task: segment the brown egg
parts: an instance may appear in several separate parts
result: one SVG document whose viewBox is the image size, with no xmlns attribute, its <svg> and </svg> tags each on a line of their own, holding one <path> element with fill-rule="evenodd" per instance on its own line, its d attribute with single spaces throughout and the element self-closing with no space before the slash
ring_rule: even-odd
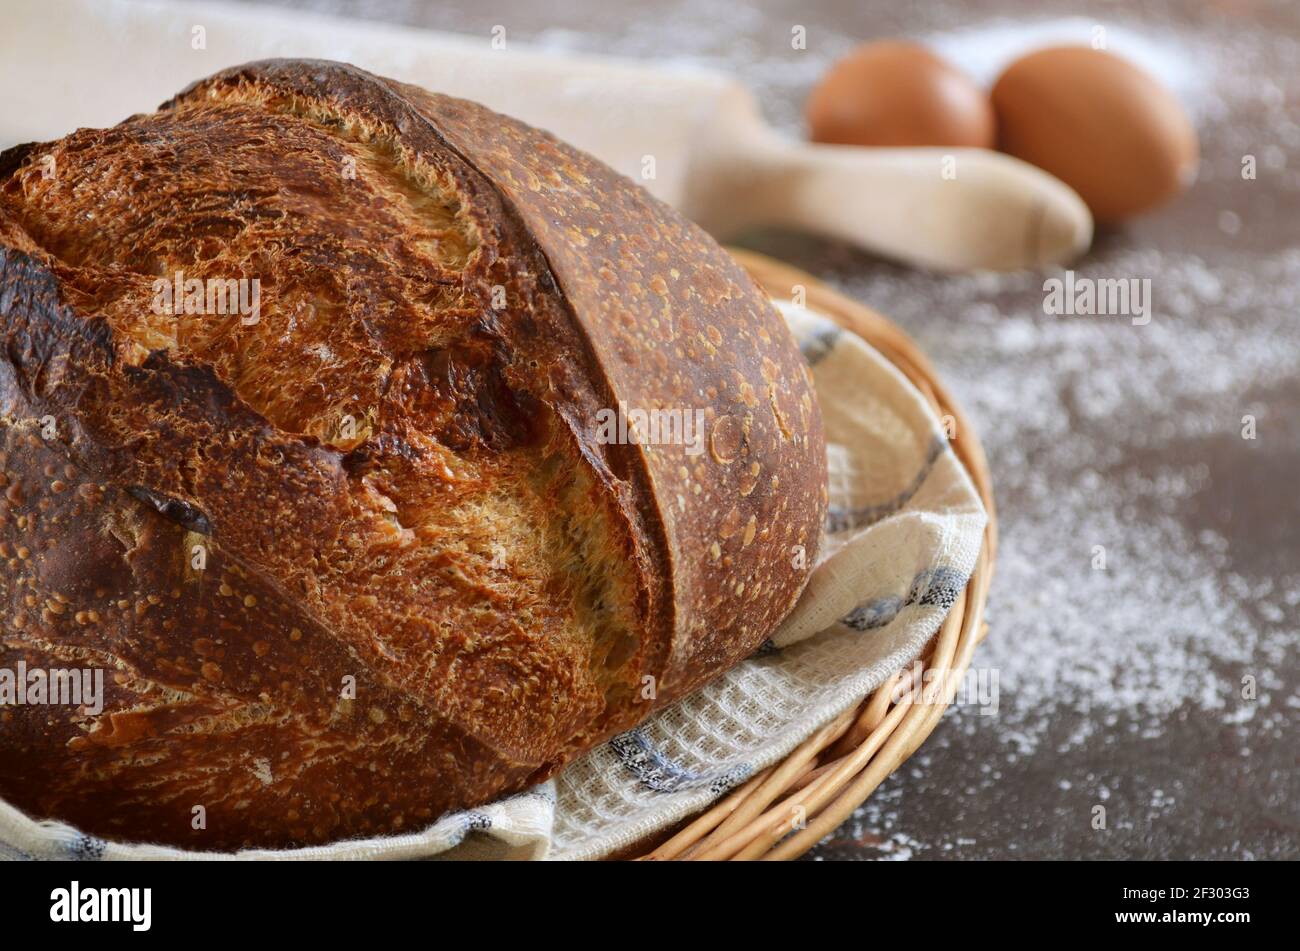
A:
<svg viewBox="0 0 1300 951">
<path fill-rule="evenodd" d="M 832 67 L 810 96 L 805 109 L 813 142 L 875 146 L 964 146 L 993 148 L 996 124 L 987 94 L 969 78 L 919 44 L 896 41 L 883 41 L 862 45 Z"/>
<path fill-rule="evenodd" d="M 996 83 L 991 96 L 998 119 L 999 148 L 1055 175 L 1077 190 L 1098 221 L 1115 222 L 1151 209 L 1173 198 L 1194 179 L 1198 156 L 1197 136 L 1190 120 L 1173 94 L 1137 66 L 1108 52 L 1085 47 L 1061 47 L 1039 50 L 1010 64 Z"/>
</svg>

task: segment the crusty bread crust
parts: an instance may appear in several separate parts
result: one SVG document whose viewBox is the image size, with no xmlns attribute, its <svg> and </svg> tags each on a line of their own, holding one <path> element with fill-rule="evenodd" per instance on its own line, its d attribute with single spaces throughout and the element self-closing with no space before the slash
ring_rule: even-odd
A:
<svg viewBox="0 0 1300 951">
<path fill-rule="evenodd" d="M 749 655 L 788 613 L 807 580 L 825 507 L 825 448 L 809 375 L 782 321 L 757 287 L 708 236 L 622 177 L 545 133 L 471 103 L 419 90 L 336 63 L 281 60 L 250 64 L 201 81 L 151 115 L 0 154 L 0 669 L 102 668 L 107 673 L 102 713 L 63 704 L 0 707 L 0 796 L 37 816 L 64 819 L 98 835 L 211 849 L 312 844 L 415 828 L 446 812 L 520 790 Z M 261 281 L 260 316 L 158 313 L 155 282 L 179 270 L 189 279 Z M 698 454 L 676 441 L 608 443 L 601 412 L 619 407 L 704 412 Z"/>
</svg>

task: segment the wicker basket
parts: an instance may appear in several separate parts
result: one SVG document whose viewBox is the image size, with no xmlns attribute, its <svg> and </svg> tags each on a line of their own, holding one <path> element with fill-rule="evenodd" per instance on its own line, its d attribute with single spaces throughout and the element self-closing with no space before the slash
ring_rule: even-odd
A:
<svg viewBox="0 0 1300 951">
<path fill-rule="evenodd" d="M 915 343 L 885 317 L 835 292 L 802 271 L 757 254 L 733 249 L 732 253 L 764 288 L 775 297 L 788 298 L 796 284 L 806 288 L 806 304 L 864 338 L 912 381 L 940 416 L 951 416 L 955 423 L 952 447 L 979 491 L 989 515 L 984 543 L 968 584 L 922 655 L 925 672 L 920 685 L 912 684 L 912 666 L 898 673 L 859 704 L 816 732 L 782 761 L 761 772 L 694 819 L 675 830 L 641 859 L 750 860 L 786 860 L 800 856 L 844 821 L 930 734 L 952 699 L 976 647 L 986 632 L 983 616 L 996 551 L 997 525 L 986 458 L 976 435 Z"/>
</svg>

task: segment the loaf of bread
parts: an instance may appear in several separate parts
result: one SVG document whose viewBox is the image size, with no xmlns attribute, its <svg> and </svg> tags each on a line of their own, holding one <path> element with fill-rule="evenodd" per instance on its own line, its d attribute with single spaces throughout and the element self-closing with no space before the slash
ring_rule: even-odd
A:
<svg viewBox="0 0 1300 951">
<path fill-rule="evenodd" d="M 824 442 L 809 374 L 781 318 L 748 276 L 705 233 L 608 168 L 545 133 L 480 107 L 328 62 L 279 60 L 246 65 L 197 83 L 152 114 L 0 154 L 0 798 L 38 818 L 56 818 L 103 837 L 211 849 L 294 846 L 418 829 L 445 813 L 523 790 L 754 652 L 793 606 L 813 564 L 825 502 Z"/>
</svg>

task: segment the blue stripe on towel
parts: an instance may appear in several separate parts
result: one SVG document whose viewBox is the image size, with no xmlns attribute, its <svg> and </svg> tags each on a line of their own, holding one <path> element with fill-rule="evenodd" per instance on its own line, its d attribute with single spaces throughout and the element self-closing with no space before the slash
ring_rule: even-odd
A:
<svg viewBox="0 0 1300 951">
<path fill-rule="evenodd" d="M 842 328 L 830 321 L 820 319 L 815 323 L 813 332 L 799 338 L 798 345 L 802 355 L 810 367 L 814 367 L 833 351 L 837 342 L 843 333 Z"/>
<path fill-rule="evenodd" d="M 961 573 L 950 568 L 941 566 L 923 571 L 914 578 L 906 598 L 893 595 L 878 598 L 866 603 L 842 618 L 840 623 L 856 631 L 874 630 L 886 626 L 906 607 L 916 605 L 942 607 L 945 611 L 953 605 L 970 579 Z"/>
<path fill-rule="evenodd" d="M 76 840 L 67 844 L 65 848 L 69 858 L 73 860 L 86 861 L 98 861 L 103 859 L 108 844 L 103 840 L 91 835 L 81 834 Z"/>
<path fill-rule="evenodd" d="M 860 606 L 841 619 L 840 623 L 854 631 L 861 632 L 883 628 L 893 621 L 906 607 L 914 605 L 941 607 L 946 611 L 952 607 L 969 581 L 969 577 L 948 567 L 941 566 L 926 569 L 915 576 L 906 596 L 888 595 L 873 599 Z M 758 658 L 780 654 L 783 649 L 769 639 L 750 657 Z"/>
<path fill-rule="evenodd" d="M 752 766 L 748 764 L 702 772 L 696 772 L 673 761 L 656 748 L 642 730 L 635 729 L 612 738 L 608 746 L 627 769 L 633 773 L 642 785 L 656 792 L 676 792 L 708 785 L 716 796 L 743 782 L 752 774 Z"/>
<path fill-rule="evenodd" d="M 927 450 L 926 457 L 920 470 L 908 486 L 893 498 L 879 504 L 857 508 L 848 508 L 840 506 L 832 506 L 828 509 L 825 522 L 825 530 L 829 535 L 866 527 L 902 509 L 920 489 L 932 471 L 939 457 L 949 449 L 949 443 L 942 436 L 934 435 Z"/>
<path fill-rule="evenodd" d="M 0 842 L 0 861 L 35 861 L 36 857 L 34 855 L 2 842 Z"/>
<path fill-rule="evenodd" d="M 480 812 L 474 811 L 470 811 L 456 815 L 457 823 L 456 828 L 452 830 L 446 840 L 448 848 L 452 848 L 463 843 L 471 832 L 491 829 L 493 825 L 491 818 Z"/>
</svg>

